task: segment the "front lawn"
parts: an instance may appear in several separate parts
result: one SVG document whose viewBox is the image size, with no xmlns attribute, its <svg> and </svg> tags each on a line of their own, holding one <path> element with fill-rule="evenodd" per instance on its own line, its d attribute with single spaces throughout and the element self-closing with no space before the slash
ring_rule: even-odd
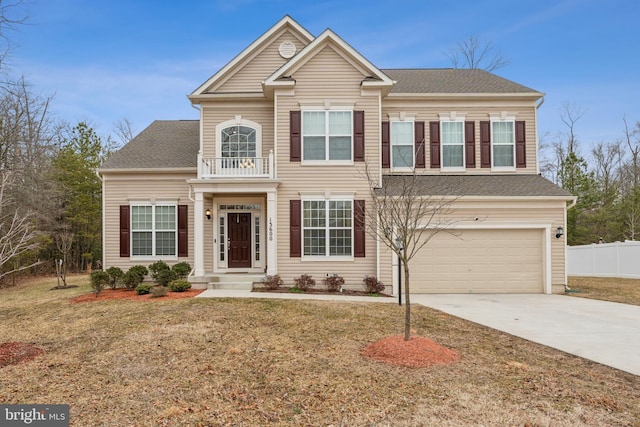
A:
<svg viewBox="0 0 640 427">
<path fill-rule="evenodd" d="M 52 291 L 55 279 L 0 291 L 0 342 L 23 342 L 37 345 L 44 353 L 27 362 L 0 368 L 0 403 L 70 404 L 72 425 L 81 426 L 188 426 L 231 425 L 326 426 L 505 425 L 640 426 L 640 378 L 417 305 L 413 307 L 415 335 L 429 338 L 461 355 L 458 362 L 426 368 L 402 368 L 367 359 L 359 353 L 368 343 L 403 332 L 403 309 L 394 304 L 257 299 L 193 299 L 136 301 L 116 300 L 72 304 L 71 298 L 90 291 L 87 277 L 72 278 L 78 288 Z"/>
<path fill-rule="evenodd" d="M 635 305 L 640 305 L 640 279 L 605 278 L 595 277 L 569 277 L 568 282 L 571 289 L 567 294 L 573 296 L 616 302 Z"/>
</svg>

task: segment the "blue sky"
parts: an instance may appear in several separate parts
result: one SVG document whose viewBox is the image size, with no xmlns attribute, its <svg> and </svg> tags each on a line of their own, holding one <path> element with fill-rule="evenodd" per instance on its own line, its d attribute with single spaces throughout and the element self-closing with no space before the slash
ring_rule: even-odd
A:
<svg viewBox="0 0 640 427">
<path fill-rule="evenodd" d="M 640 0 L 486 0 L 433 1 L 373 0 L 362 1 L 214 0 L 26 0 L 30 24 L 7 34 L 17 45 L 10 59 L 11 73 L 24 75 L 35 92 L 55 95 L 52 108 L 57 117 L 72 123 L 88 121 L 103 135 L 109 134 L 118 120 L 128 118 L 137 134 L 155 119 L 195 119 L 199 116 L 185 97 L 287 13 L 316 36 L 329 27 L 379 68 L 447 68 L 452 66 L 446 52 L 470 34 L 491 42 L 512 62 L 495 73 L 547 94 L 539 113 L 540 136 L 550 143 L 565 128 L 558 116 L 563 104 L 572 103 L 585 113 L 575 127 L 584 151 L 595 142 L 616 140 L 623 136 L 623 115 L 633 124 L 640 119 Z"/>
</svg>

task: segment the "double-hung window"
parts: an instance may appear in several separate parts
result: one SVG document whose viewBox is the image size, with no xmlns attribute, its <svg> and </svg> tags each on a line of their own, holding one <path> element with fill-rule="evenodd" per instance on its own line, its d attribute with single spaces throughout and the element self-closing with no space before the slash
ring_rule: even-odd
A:
<svg viewBox="0 0 640 427">
<path fill-rule="evenodd" d="M 402 169 L 413 168 L 414 164 L 414 129 L 415 125 L 413 121 L 391 121 L 391 167 L 397 169 Z"/>
<path fill-rule="evenodd" d="M 353 200 L 303 200 L 303 255 L 311 257 L 353 257 Z"/>
<path fill-rule="evenodd" d="M 492 166 L 495 168 L 515 168 L 515 122 L 509 120 L 491 121 L 492 129 L 491 129 L 492 151 Z"/>
<path fill-rule="evenodd" d="M 460 169 L 464 168 L 465 163 L 464 162 L 464 121 L 441 121 L 442 164 L 442 168 Z"/>
<path fill-rule="evenodd" d="M 133 205 L 131 208 L 131 256 L 177 256 L 177 209 L 176 205 Z"/>
<path fill-rule="evenodd" d="M 329 110 L 325 111 L 303 111 L 302 116 L 302 129 L 303 161 L 352 161 L 353 157 L 352 152 L 353 143 L 352 139 L 353 115 L 353 111 L 338 111 Z"/>
</svg>

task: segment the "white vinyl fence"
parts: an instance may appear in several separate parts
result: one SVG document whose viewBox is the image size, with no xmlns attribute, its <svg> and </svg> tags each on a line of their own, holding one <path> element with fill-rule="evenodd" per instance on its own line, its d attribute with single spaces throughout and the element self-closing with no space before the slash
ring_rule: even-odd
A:
<svg viewBox="0 0 640 427">
<path fill-rule="evenodd" d="M 626 241 L 611 243 L 586 245 L 578 246 L 571 246 L 567 247 L 567 275 L 572 276 L 616 277 L 625 278 L 640 278 L 640 241 Z"/>
</svg>

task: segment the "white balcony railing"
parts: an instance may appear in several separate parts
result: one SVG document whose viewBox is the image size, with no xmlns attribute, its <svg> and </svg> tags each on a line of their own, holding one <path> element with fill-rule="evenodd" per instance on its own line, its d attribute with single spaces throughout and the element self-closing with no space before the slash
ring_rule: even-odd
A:
<svg viewBox="0 0 640 427">
<path fill-rule="evenodd" d="M 206 158 L 200 157 L 200 177 L 204 179 L 211 178 L 240 178 L 244 177 L 251 178 L 261 177 L 268 178 L 274 178 L 273 173 L 273 152 L 270 152 L 269 157 L 235 157 L 213 158 Z"/>
</svg>

